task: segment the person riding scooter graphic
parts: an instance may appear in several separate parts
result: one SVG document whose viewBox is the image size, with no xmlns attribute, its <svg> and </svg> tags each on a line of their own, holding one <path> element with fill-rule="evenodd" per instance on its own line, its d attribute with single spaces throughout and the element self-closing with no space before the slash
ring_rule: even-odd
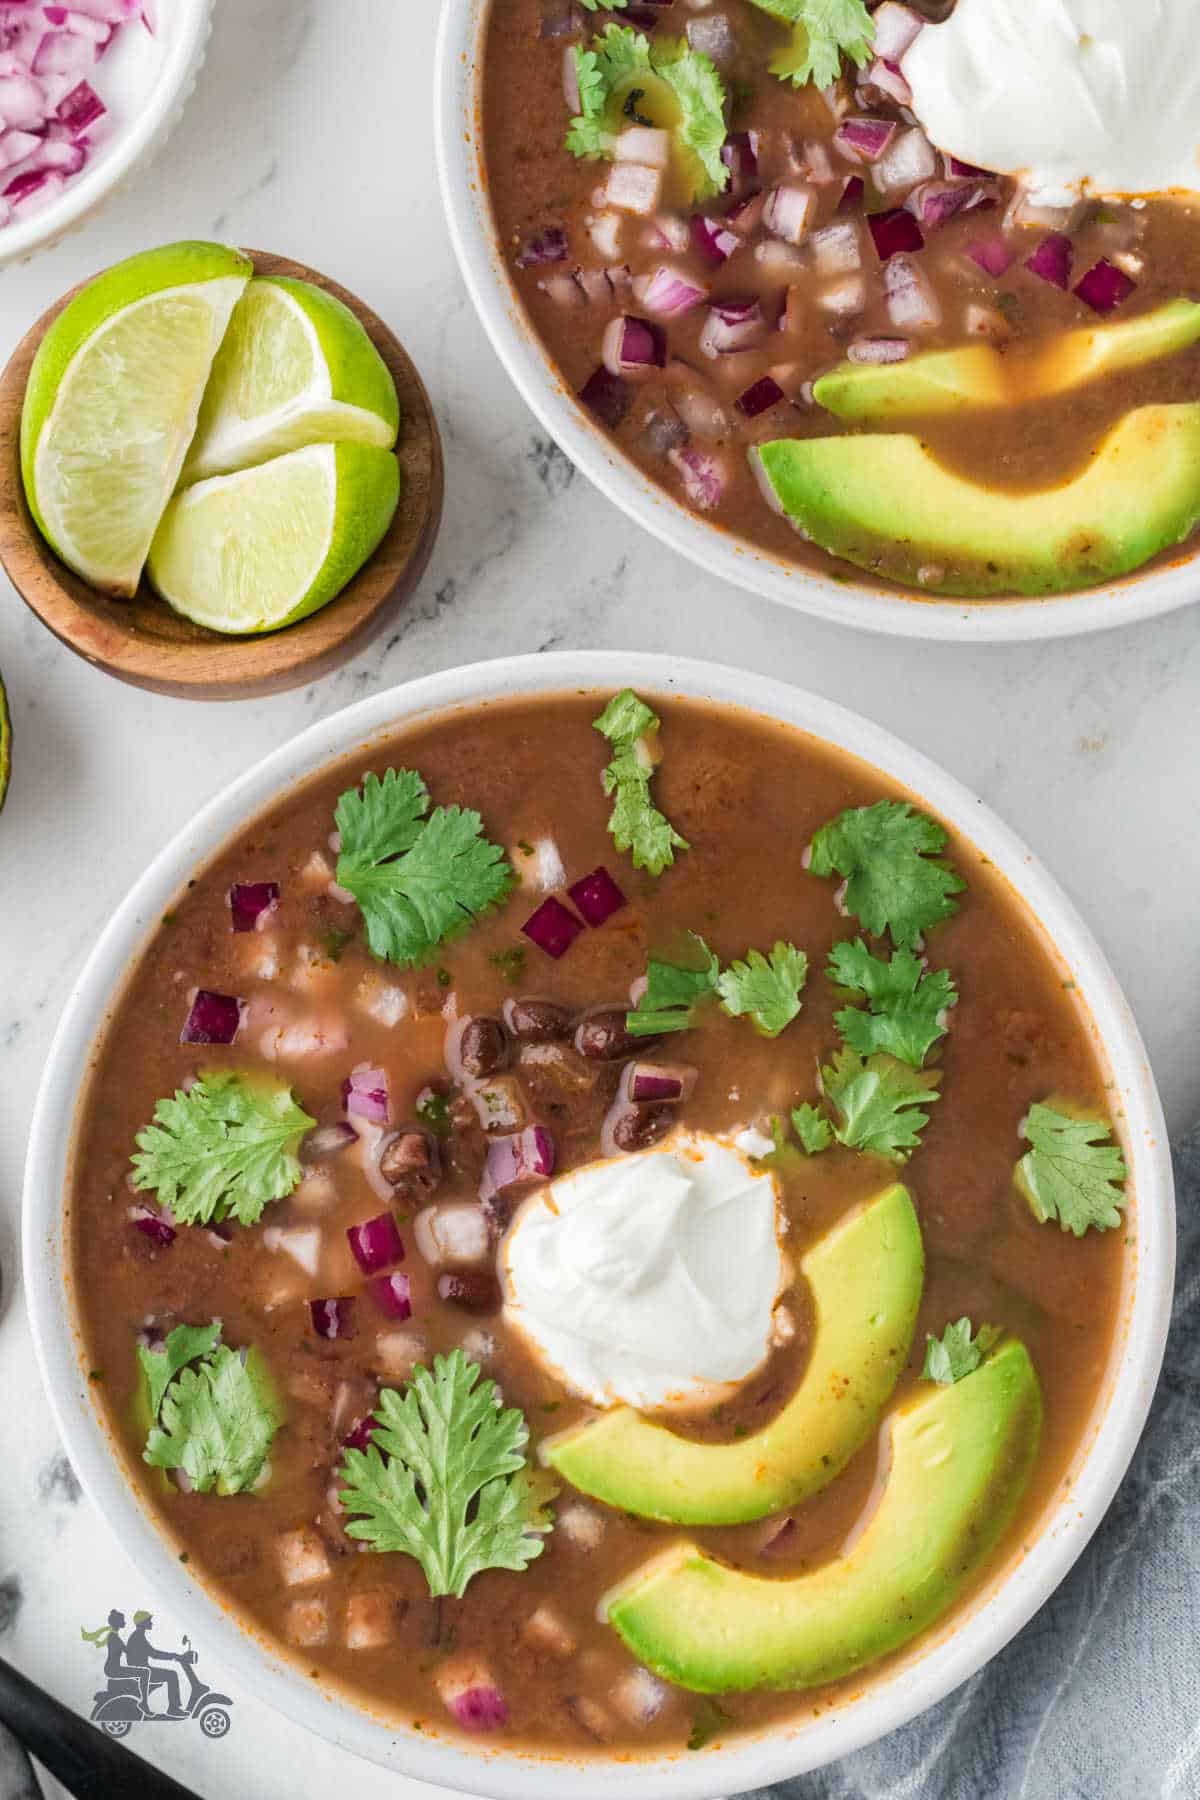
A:
<svg viewBox="0 0 1200 1800">
<path fill-rule="evenodd" d="M 213 1691 L 194 1674 L 197 1654 L 185 1635 L 181 1651 L 162 1650 L 151 1643 L 149 1635 L 154 1617 L 142 1609 L 134 1614 L 133 1627 L 124 1639 L 120 1635 L 126 1624 L 125 1616 L 116 1608 L 109 1613 L 106 1625 L 94 1631 L 80 1630 L 84 1640 L 104 1649 L 107 1685 L 94 1695 L 95 1704 L 91 1717 L 110 1736 L 123 1737 L 134 1723 L 174 1722 L 195 1717 L 207 1737 L 222 1737 L 231 1723 L 227 1708 L 233 1703 L 230 1697 Z M 175 1669 L 154 1666 L 166 1663 L 178 1663 L 190 1691 L 181 1697 L 180 1676 Z M 154 1708 L 150 1700 L 156 1688 L 165 1688 L 166 1708 Z"/>
</svg>

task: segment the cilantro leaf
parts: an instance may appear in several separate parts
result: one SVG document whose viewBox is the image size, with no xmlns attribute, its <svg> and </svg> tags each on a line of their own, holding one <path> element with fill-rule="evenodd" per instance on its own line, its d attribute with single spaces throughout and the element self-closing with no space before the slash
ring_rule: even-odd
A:
<svg viewBox="0 0 1200 1800">
<path fill-rule="evenodd" d="M 186 1471 L 194 1491 L 232 1495 L 252 1487 L 262 1473 L 283 1413 L 263 1360 L 255 1347 L 243 1354 L 219 1343 L 220 1327 L 215 1321 L 210 1327 L 179 1327 L 169 1335 L 164 1353 L 138 1351 L 154 1408 L 143 1459 L 151 1466 Z"/>
<path fill-rule="evenodd" d="M 768 1037 L 777 1037 L 798 1015 L 801 1009 L 800 995 L 807 978 L 807 956 L 789 943 L 777 941 L 768 956 L 753 948 L 744 961 L 732 963 L 719 977 L 717 988 L 726 1011 L 736 1017 L 749 1014 L 759 1032 Z"/>
<path fill-rule="evenodd" d="M 432 1594 L 461 1596 L 475 1575 L 492 1567 L 519 1571 L 540 1555 L 553 1520 L 544 1503 L 544 1490 L 526 1469 L 528 1429 L 519 1409 L 500 1409 L 495 1385 L 457 1348 L 449 1357 L 435 1356 L 432 1372 L 419 1366 L 403 1391 L 383 1387 L 372 1412 L 378 1421 L 367 1451 L 346 1450 L 339 1501 L 349 1515 L 346 1532 L 376 1550 L 408 1554 L 420 1563 Z"/>
<path fill-rule="evenodd" d="M 586 10 L 593 12 L 599 7 L 603 7 L 609 10 L 624 10 L 629 0 L 581 0 L 581 3 Z"/>
<path fill-rule="evenodd" d="M 881 936 L 889 929 L 897 947 L 915 950 L 927 929 L 954 914 L 958 904 L 949 897 L 965 888 L 962 878 L 935 857 L 947 843 L 943 826 L 915 810 L 908 801 L 883 801 L 869 807 L 848 809 L 818 831 L 812 840 L 810 868 L 813 874 L 826 878 L 836 872 L 845 878 L 845 907 L 872 935 Z"/>
<path fill-rule="evenodd" d="M 807 1102 L 792 1111 L 791 1118 L 793 1126 L 802 1148 L 807 1155 L 817 1154 L 829 1147 L 833 1141 L 833 1127 L 828 1118 L 810 1103 Z"/>
<path fill-rule="evenodd" d="M 874 1055 L 865 1060 L 851 1049 L 843 1048 L 821 1072 L 824 1094 L 838 1115 L 831 1127 L 839 1143 L 902 1164 L 919 1145 L 921 1133 L 928 1122 L 928 1115 L 919 1106 L 937 1100 L 940 1071 L 919 1074 L 888 1055 Z"/>
<path fill-rule="evenodd" d="M 922 1378 L 944 1385 L 952 1385 L 977 1369 L 1003 1334 L 998 1326 L 983 1324 L 973 1338 L 971 1320 L 965 1316 L 947 1325 L 941 1339 L 927 1333 L 925 1357 L 921 1373 Z"/>
<path fill-rule="evenodd" d="M 847 1007 L 836 1013 L 835 1024 L 846 1043 L 863 1057 L 881 1051 L 920 1069 L 933 1044 L 946 1033 L 945 1015 L 959 998 L 948 970 L 926 971 L 919 959 L 908 950 L 897 950 L 888 961 L 874 956 L 861 939 L 835 944 L 829 956 L 828 976 L 835 985 L 866 997 L 868 1008 Z"/>
<path fill-rule="evenodd" d="M 717 994 L 720 961 L 699 934 L 689 931 L 688 937 L 695 950 L 695 960 L 690 963 L 676 963 L 653 957 L 648 958 L 646 988 L 636 1008 L 626 1014 L 626 1029 L 635 1036 L 656 1036 L 691 1028 L 696 1023 L 696 1009 L 700 1002 Z"/>
<path fill-rule="evenodd" d="M 288 1197 L 303 1175 L 297 1151 L 301 1141 L 316 1123 L 295 1101 L 289 1084 L 255 1072 L 209 1072 L 203 1074 L 190 1090 L 158 1101 L 152 1124 L 137 1135 L 138 1153 L 132 1157 L 135 1185 L 141 1191 L 154 1191 L 178 1223 L 205 1225 L 232 1217 L 245 1227 L 258 1223 L 268 1203 Z"/>
<path fill-rule="evenodd" d="M 456 806 L 437 808 L 426 818 L 430 795 L 416 771 L 388 769 L 382 781 L 370 772 L 359 787 L 341 795 L 334 815 L 341 840 L 336 882 L 353 894 L 365 919 L 369 945 L 375 957 L 409 968 L 427 962 L 442 944 L 461 934 L 509 893 L 514 877 L 501 849 L 484 838 L 479 813 Z"/>
<path fill-rule="evenodd" d="M 1102 1231 L 1120 1226 L 1127 1169 L 1120 1149 L 1112 1141 L 1109 1123 L 1093 1117 L 1074 1117 L 1041 1102 L 1030 1107 L 1023 1134 L 1033 1148 L 1016 1164 L 1015 1181 L 1039 1224 L 1056 1219 L 1062 1229 L 1080 1237 L 1091 1227 Z"/>
<path fill-rule="evenodd" d="M 688 844 L 652 802 L 650 790 L 652 760 L 644 748 L 645 740 L 659 729 L 659 718 L 629 688 L 613 698 L 593 725 L 611 744 L 614 754 L 603 775 L 604 791 L 615 800 L 608 827 L 618 851 L 631 851 L 634 868 L 643 868 L 656 876 L 674 861 L 675 849 L 688 850 Z"/>
<path fill-rule="evenodd" d="M 632 28 L 611 22 L 589 47 L 573 49 L 581 112 L 571 123 L 565 143 L 575 157 L 613 159 L 615 138 L 626 122 L 624 106 L 636 88 L 638 116 L 670 131 L 676 158 L 694 201 L 723 192 L 730 177 L 720 155 L 726 136 L 724 87 L 716 67 L 707 56 L 692 49 L 685 39 L 659 39 L 653 42 Z"/>
<path fill-rule="evenodd" d="M 170 1332 L 162 1350 L 156 1351 L 139 1344 L 137 1348 L 138 1360 L 147 1383 L 149 1409 L 152 1420 L 157 1420 L 163 1397 L 169 1384 L 187 1363 L 210 1356 L 220 1342 L 222 1328 L 218 1321 L 198 1326 L 179 1325 Z"/>
<path fill-rule="evenodd" d="M 830 87 L 841 74 L 843 53 L 861 68 L 870 60 L 876 30 L 863 0 L 753 0 L 760 9 L 793 25 L 792 40 L 770 61 L 771 72 L 782 79 L 791 79 L 797 86 L 812 82 L 819 88 Z"/>
</svg>

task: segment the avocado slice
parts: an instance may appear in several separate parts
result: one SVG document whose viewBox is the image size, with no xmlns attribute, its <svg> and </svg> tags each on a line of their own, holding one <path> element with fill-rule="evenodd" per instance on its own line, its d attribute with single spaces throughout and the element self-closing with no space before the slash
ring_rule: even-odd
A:
<svg viewBox="0 0 1200 1800">
<path fill-rule="evenodd" d="M 1095 450 L 1084 473 L 1055 489 L 1001 493 L 956 475 L 937 462 L 917 437 L 896 434 L 774 440 L 749 453 L 767 500 L 824 550 L 874 573 L 930 594 L 970 597 L 1049 594 L 1079 589 L 1122 576 L 1189 536 L 1200 519 L 1200 403 L 1144 406 L 1123 418 Z"/>
<path fill-rule="evenodd" d="M 816 402 L 842 419 L 872 422 L 999 406 L 1019 406 L 1173 354 L 1200 340 L 1200 304 L 1180 298 L 1131 320 L 1080 328 L 1026 350 L 1020 347 L 1002 351 L 985 344 L 921 353 L 904 362 L 880 365 L 844 362 L 813 384 Z"/>
<path fill-rule="evenodd" d="M 756 1688 L 801 1689 L 836 1680 L 895 1650 L 932 1624 L 949 1606 L 1006 1529 L 1026 1485 L 1039 1442 L 1042 1408 L 1039 1383 L 1023 1343 L 1011 1338 L 977 1369 L 950 1387 L 927 1387 L 890 1418 L 890 1465 L 869 1520 L 840 1557 L 797 1579 L 752 1577 L 718 1561 L 693 1544 L 679 1545 L 646 1563 L 611 1592 L 606 1601 L 607 1618 L 637 1658 L 662 1677 L 694 1691 L 715 1693 Z"/>
<path fill-rule="evenodd" d="M 924 1252 L 918 1221 L 907 1189 L 895 1184 L 839 1222 L 801 1259 L 800 1270 L 810 1286 L 814 1309 L 813 1349 L 805 1373 L 790 1401 L 767 1427 L 735 1442 L 713 1445 L 681 1437 L 626 1407 L 542 1443 L 542 1456 L 574 1487 L 630 1514 L 678 1524 L 729 1524 L 762 1518 L 815 1494 L 834 1480 L 873 1431 L 907 1360 L 923 1288 Z"/>
</svg>

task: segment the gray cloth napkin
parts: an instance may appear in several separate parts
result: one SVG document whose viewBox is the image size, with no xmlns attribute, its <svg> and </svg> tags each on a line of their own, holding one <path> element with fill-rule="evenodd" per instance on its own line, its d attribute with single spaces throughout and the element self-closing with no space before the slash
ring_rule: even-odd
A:
<svg viewBox="0 0 1200 1800">
<path fill-rule="evenodd" d="M 763 1790 L 744 1800 L 1196 1800 L 1200 1795 L 1200 1244 L 1200 1131 L 1197 1127 L 1175 1150 L 1179 1221 L 1176 1295 L 1164 1372 L 1135 1461 L 1104 1522 L 1065 1582 L 1019 1636 L 986 1668 L 911 1725 L 830 1768 Z"/>
</svg>

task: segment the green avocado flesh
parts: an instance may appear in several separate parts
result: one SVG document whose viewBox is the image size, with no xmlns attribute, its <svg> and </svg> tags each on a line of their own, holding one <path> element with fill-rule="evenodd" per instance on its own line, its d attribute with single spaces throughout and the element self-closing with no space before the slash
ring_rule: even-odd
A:
<svg viewBox="0 0 1200 1800">
<path fill-rule="evenodd" d="M 1098 446 L 1083 474 L 1061 486 L 1036 492 L 997 492 L 956 475 L 937 462 L 916 436 L 864 435 L 772 441 L 750 454 L 767 498 L 822 549 L 871 572 L 928 594 L 968 597 L 1048 594 L 1079 589 L 1125 575 L 1189 536 L 1200 519 L 1200 403 L 1146 406 L 1125 416 Z"/>
<path fill-rule="evenodd" d="M 816 382 L 813 391 L 817 403 L 842 419 L 873 422 L 990 407 L 1022 405 L 1176 353 L 1200 340 L 1200 304 L 1179 298 L 1135 319 L 1074 330 L 1032 348 L 1000 350 L 984 344 L 922 353 L 900 363 L 874 365 L 843 363 Z"/>
<path fill-rule="evenodd" d="M 542 1445 L 542 1453 L 560 1475 L 579 1490 L 634 1515 L 680 1524 L 730 1524 L 762 1518 L 817 1493 L 835 1479 L 874 1430 L 907 1360 L 923 1288 L 925 1255 L 915 1211 L 905 1187 L 894 1184 L 823 1236 L 799 1263 L 814 1303 L 812 1351 L 805 1373 L 791 1400 L 763 1430 L 734 1442 L 714 1445 L 684 1438 L 624 1407 Z"/>
<path fill-rule="evenodd" d="M 896 1649 L 930 1626 L 952 1603 L 1005 1530 L 1026 1485 L 1039 1441 L 1042 1411 L 1040 1388 L 1027 1350 L 1014 1338 L 954 1386 L 923 1388 L 890 1418 L 890 1463 L 869 1521 L 841 1557 L 796 1579 L 751 1576 L 719 1562 L 694 1545 L 682 1544 L 643 1565 L 607 1596 L 607 1617 L 636 1657 L 657 1674 L 692 1691 L 716 1693 L 757 1688 L 800 1689 L 838 1680 Z"/>
</svg>

